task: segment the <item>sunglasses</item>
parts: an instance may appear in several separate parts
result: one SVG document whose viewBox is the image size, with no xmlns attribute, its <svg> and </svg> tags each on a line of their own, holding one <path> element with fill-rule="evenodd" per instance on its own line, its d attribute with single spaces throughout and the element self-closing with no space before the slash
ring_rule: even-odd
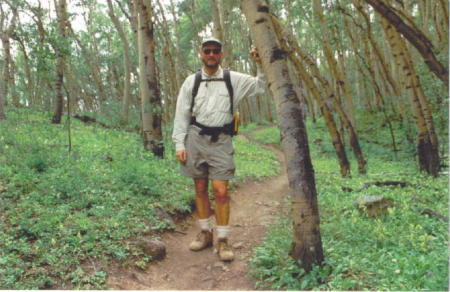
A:
<svg viewBox="0 0 450 292">
<path fill-rule="evenodd" d="M 202 51 L 205 55 L 209 55 L 212 51 L 212 53 L 217 55 L 218 54 L 221 52 L 221 49 L 206 49 Z"/>
</svg>

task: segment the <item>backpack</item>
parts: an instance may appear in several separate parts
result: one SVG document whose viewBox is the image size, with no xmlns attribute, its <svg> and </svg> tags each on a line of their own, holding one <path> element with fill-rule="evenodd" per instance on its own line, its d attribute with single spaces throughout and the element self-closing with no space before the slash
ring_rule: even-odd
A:
<svg viewBox="0 0 450 292">
<path fill-rule="evenodd" d="M 234 124 L 232 136 L 238 134 L 239 129 L 239 112 L 233 113 L 233 101 L 234 93 L 233 88 L 231 83 L 230 72 L 228 69 L 223 69 L 223 78 L 206 79 L 202 79 L 202 71 L 200 70 L 196 73 L 195 78 L 194 85 L 192 91 L 191 108 L 190 106 L 190 110 L 192 115 L 196 95 L 197 95 L 200 84 L 203 81 L 221 81 L 225 82 L 229 94 L 230 100 L 230 112 L 233 117 L 232 123 Z"/>
</svg>

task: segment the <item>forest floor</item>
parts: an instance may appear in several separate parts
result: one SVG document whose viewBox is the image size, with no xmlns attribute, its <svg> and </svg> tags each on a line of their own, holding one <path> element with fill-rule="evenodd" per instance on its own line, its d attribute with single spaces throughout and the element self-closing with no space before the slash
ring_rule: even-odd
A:
<svg viewBox="0 0 450 292">
<path fill-rule="evenodd" d="M 175 231 L 163 234 L 161 239 L 166 245 L 167 256 L 163 260 L 151 263 L 146 269 L 116 267 L 108 273 L 107 289 L 134 290 L 255 290 L 255 280 L 248 275 L 248 261 L 251 257 L 254 249 L 262 240 L 266 232 L 267 227 L 276 220 L 278 214 L 285 208 L 283 199 L 288 193 L 288 183 L 283 153 L 274 147 L 260 145 L 276 153 L 281 167 L 281 173 L 277 176 L 261 181 L 246 181 L 235 186 L 231 191 L 231 213 L 230 224 L 231 228 L 230 241 L 235 254 L 235 260 L 229 263 L 221 262 L 217 257 L 215 246 L 199 252 L 193 252 L 188 249 L 189 244 L 200 230 L 194 214 L 177 224 Z"/>
</svg>

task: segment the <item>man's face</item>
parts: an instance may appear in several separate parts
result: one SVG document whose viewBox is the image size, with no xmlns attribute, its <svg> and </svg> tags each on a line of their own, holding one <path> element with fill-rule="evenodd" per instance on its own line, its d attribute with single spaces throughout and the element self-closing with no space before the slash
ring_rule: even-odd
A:
<svg viewBox="0 0 450 292">
<path fill-rule="evenodd" d="M 221 59 L 223 55 L 223 53 L 218 45 L 212 44 L 208 44 L 203 47 L 202 48 L 200 52 L 201 59 L 205 66 L 209 68 L 214 69 L 218 67 L 221 61 Z"/>
</svg>

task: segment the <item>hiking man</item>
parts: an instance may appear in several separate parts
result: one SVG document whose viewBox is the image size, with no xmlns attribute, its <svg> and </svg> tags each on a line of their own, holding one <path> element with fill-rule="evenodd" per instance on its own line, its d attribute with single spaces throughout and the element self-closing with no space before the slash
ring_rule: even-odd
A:
<svg viewBox="0 0 450 292">
<path fill-rule="evenodd" d="M 249 75 L 222 69 L 220 63 L 224 54 L 221 41 L 214 38 L 207 38 L 202 42 L 199 55 L 204 65 L 201 71 L 187 77 L 180 90 L 177 101 L 173 133 L 172 137 L 176 147 L 176 158 L 181 164 L 181 174 L 193 178 L 196 192 L 195 201 L 201 231 L 189 246 L 191 251 L 199 251 L 213 245 L 213 234 L 210 201 L 208 195 L 208 182 L 212 181 L 213 192 L 215 196 L 215 214 L 218 243 L 218 255 L 221 261 L 231 261 L 235 258 L 233 252 L 228 242 L 230 209 L 230 198 L 228 194 L 228 181 L 234 177 L 235 167 L 233 159 L 234 150 L 231 137 L 234 133 L 233 115 L 236 111 L 241 100 L 246 97 L 265 91 L 265 82 L 262 72 L 258 69 L 258 76 L 254 77 Z M 260 65 L 261 60 L 256 49 L 252 48 L 250 52 L 253 59 Z"/>
</svg>

